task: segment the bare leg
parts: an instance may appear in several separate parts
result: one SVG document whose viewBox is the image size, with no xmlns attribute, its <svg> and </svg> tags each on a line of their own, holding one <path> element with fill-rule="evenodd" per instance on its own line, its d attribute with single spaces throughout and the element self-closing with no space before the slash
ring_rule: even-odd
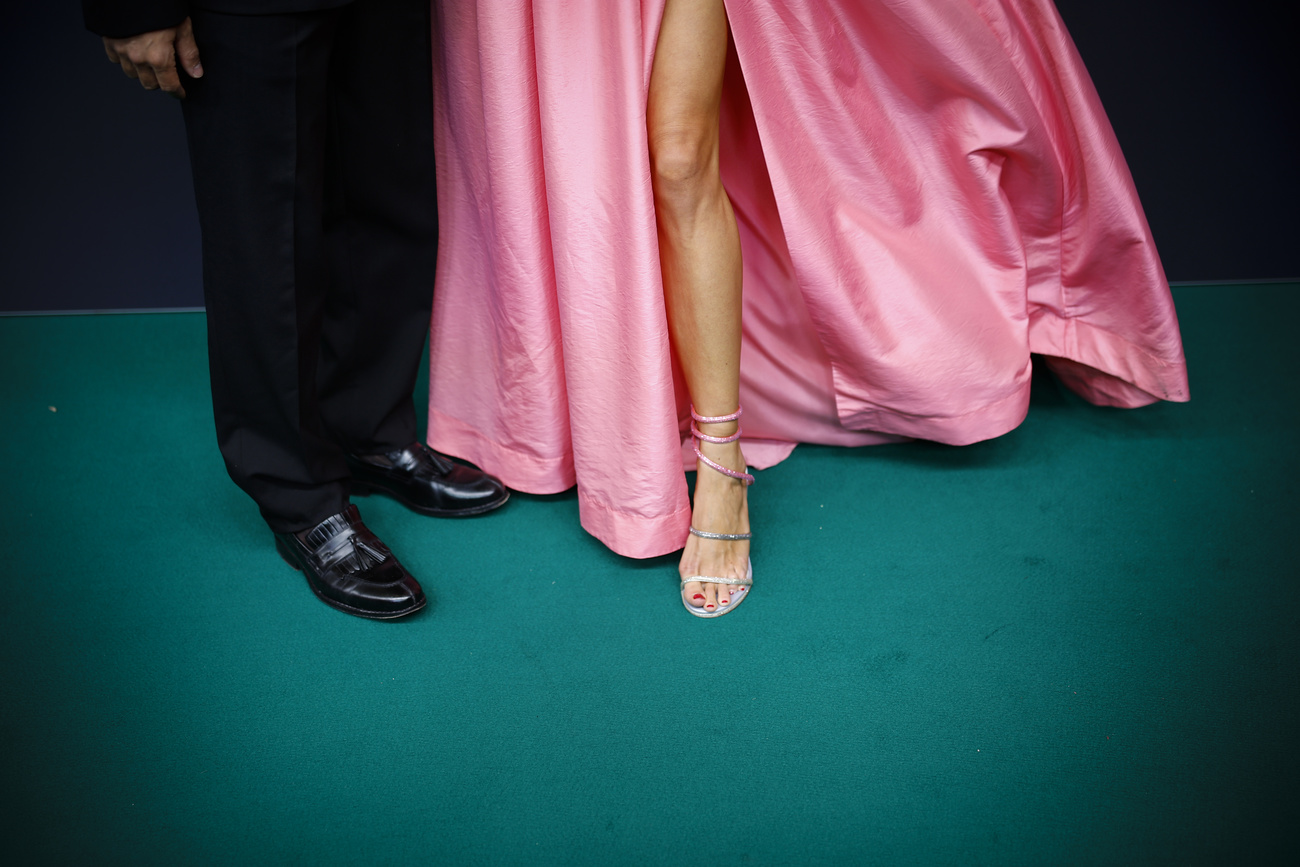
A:
<svg viewBox="0 0 1300 867">
<path fill-rule="evenodd" d="M 719 112 L 728 34 L 724 0 L 667 0 L 650 82 L 647 121 L 662 270 L 669 329 L 695 408 L 704 417 L 732 414 L 738 405 L 741 328 L 741 253 L 735 217 L 719 176 Z M 699 463 L 692 520 L 697 529 L 729 534 L 749 532 L 745 484 Z M 711 540 L 689 536 L 679 568 L 682 576 L 699 575 L 744 578 L 750 542 Z M 687 603 L 710 610 L 730 600 L 728 585 L 692 582 L 682 590 Z M 741 471 L 746 465 L 738 443 L 705 444 L 700 447 L 714 462 Z M 736 431 L 736 422 L 699 426 L 706 435 L 729 436 Z"/>
</svg>

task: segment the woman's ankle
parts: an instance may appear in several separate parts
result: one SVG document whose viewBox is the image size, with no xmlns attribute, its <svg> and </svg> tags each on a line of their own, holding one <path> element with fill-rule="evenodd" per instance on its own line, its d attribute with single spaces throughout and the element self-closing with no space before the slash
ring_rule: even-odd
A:
<svg viewBox="0 0 1300 867">
<path fill-rule="evenodd" d="M 738 442 L 722 444 L 704 442 L 699 444 L 700 450 L 706 457 L 728 468 L 738 472 L 743 472 L 747 469 L 743 453 Z M 700 461 L 697 461 L 697 467 L 699 471 L 720 475 Z M 738 481 L 733 479 L 727 479 L 731 481 Z"/>
</svg>

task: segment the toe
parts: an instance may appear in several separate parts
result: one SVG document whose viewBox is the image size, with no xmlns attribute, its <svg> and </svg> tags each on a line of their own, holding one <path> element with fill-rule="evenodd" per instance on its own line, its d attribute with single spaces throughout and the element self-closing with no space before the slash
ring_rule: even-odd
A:
<svg viewBox="0 0 1300 867">
<path fill-rule="evenodd" d="M 730 604 L 731 593 L 731 589 L 730 585 L 720 584 L 716 585 L 716 595 L 719 606 L 724 606 Z"/>
<path fill-rule="evenodd" d="M 718 607 L 717 592 L 717 585 L 713 583 L 705 583 L 703 592 L 705 597 L 704 606 L 706 611 L 716 611 Z"/>
<path fill-rule="evenodd" d="M 698 582 L 688 582 L 683 588 L 682 593 L 684 600 L 693 607 L 702 607 L 705 603 L 704 586 Z"/>
</svg>

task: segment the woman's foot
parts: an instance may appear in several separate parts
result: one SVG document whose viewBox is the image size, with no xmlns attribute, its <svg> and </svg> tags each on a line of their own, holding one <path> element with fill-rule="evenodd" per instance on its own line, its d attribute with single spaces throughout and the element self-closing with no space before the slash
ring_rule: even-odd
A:
<svg viewBox="0 0 1300 867">
<path fill-rule="evenodd" d="M 747 485 L 745 481 L 722 474 L 698 460 L 691 527 L 712 534 L 748 534 L 750 530 L 747 503 Z M 690 534 L 678 568 L 682 579 L 693 576 L 712 576 L 746 580 L 749 566 L 749 540 L 725 540 L 705 538 Z M 687 582 L 682 589 L 683 600 L 687 605 L 711 613 L 729 604 L 744 587 L 710 582 Z M 720 444 L 704 441 L 698 443 L 702 453 L 714 462 L 738 472 L 745 472 L 746 464 L 738 442 Z M 715 424 L 699 424 L 701 433 L 718 437 L 728 437 L 737 431 L 736 421 Z"/>
</svg>

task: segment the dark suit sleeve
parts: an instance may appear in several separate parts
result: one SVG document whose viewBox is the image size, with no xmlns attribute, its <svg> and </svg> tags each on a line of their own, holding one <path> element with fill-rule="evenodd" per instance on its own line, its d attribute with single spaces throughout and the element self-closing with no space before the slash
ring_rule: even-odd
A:
<svg viewBox="0 0 1300 867">
<path fill-rule="evenodd" d="M 82 0 L 83 16 L 86 28 L 99 35 L 112 38 L 124 38 L 179 25 L 189 14 L 190 0 Z"/>
</svg>

